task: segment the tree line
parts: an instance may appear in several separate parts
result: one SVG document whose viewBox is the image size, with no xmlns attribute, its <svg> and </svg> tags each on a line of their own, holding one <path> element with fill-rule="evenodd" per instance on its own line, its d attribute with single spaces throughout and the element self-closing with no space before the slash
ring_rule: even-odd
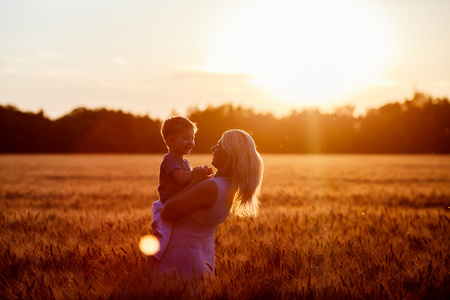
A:
<svg viewBox="0 0 450 300">
<path fill-rule="evenodd" d="M 450 103 L 448 98 L 435 98 L 423 93 L 416 92 L 412 99 L 392 103 L 370 110 L 363 116 L 354 117 L 354 107 L 350 106 L 340 108 L 331 113 L 325 114 L 315 110 L 294 110 L 288 115 L 278 118 L 270 113 L 257 113 L 254 109 L 228 104 L 217 106 L 210 106 L 204 109 L 192 108 L 185 114 L 189 119 L 196 123 L 199 129 L 196 135 L 196 144 L 193 153 L 205 153 L 215 144 L 225 130 L 237 128 L 250 132 L 262 153 L 450 153 Z M 101 109 L 92 110 L 81 107 L 55 120 L 51 120 L 41 111 L 37 113 L 23 112 L 12 106 L 0 106 L 0 153 L 162 153 L 167 150 L 160 135 L 160 127 L 162 120 L 113 110 Z"/>
</svg>

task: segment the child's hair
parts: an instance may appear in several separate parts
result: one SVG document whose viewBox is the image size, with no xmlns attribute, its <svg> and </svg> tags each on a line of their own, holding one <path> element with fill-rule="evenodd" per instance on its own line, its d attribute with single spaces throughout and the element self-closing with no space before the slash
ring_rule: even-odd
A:
<svg viewBox="0 0 450 300">
<path fill-rule="evenodd" d="M 263 177 L 264 165 L 261 157 L 256 148 L 254 141 L 249 134 L 241 130 L 228 130 L 222 135 L 221 142 L 222 146 L 228 157 L 227 165 L 229 163 L 232 173 L 231 184 L 231 188 L 235 193 L 231 211 L 237 215 L 242 217 L 249 216 L 256 216 L 259 210 L 259 202 L 258 198 Z"/>
<path fill-rule="evenodd" d="M 161 134 L 165 143 L 166 143 L 167 146 L 167 142 L 166 140 L 168 136 L 177 134 L 184 131 L 189 129 L 193 129 L 194 133 L 194 135 L 197 131 L 197 127 L 195 123 L 184 117 L 178 116 L 173 116 L 163 121 L 161 128 Z"/>
</svg>

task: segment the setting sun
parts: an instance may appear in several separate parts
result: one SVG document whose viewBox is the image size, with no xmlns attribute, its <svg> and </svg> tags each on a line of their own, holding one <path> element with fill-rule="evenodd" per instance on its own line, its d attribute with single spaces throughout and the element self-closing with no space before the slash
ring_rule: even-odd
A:
<svg viewBox="0 0 450 300">
<path fill-rule="evenodd" d="M 252 77 L 252 83 L 283 101 L 305 105 L 326 105 L 330 98 L 351 93 L 376 80 L 385 67 L 390 63 L 394 51 L 392 42 L 382 18 L 374 8 L 357 1 L 341 1 L 323 0 L 302 2 L 296 1 L 259 1 L 242 4 L 227 16 L 227 21 L 219 31 L 211 47 L 213 53 L 207 70 L 214 72 L 247 74 Z"/>
</svg>

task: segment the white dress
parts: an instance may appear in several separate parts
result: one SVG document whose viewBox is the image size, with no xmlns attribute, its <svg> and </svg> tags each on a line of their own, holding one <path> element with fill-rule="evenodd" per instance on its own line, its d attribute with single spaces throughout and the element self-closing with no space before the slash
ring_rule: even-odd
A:
<svg viewBox="0 0 450 300">
<path fill-rule="evenodd" d="M 216 203 L 209 209 L 196 211 L 173 224 L 173 230 L 168 244 L 162 256 L 156 265 L 157 271 L 166 274 L 170 274 L 175 271 L 178 275 L 184 278 L 191 278 L 214 272 L 214 261 L 215 257 L 214 240 L 214 236 L 217 228 L 227 217 L 231 208 L 231 202 L 227 201 L 230 183 L 228 178 L 220 177 L 207 179 L 216 182 L 218 190 L 218 197 Z"/>
</svg>

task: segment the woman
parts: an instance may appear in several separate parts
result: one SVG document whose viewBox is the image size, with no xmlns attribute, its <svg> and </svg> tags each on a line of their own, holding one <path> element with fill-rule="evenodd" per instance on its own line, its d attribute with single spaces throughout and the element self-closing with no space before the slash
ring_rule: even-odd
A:
<svg viewBox="0 0 450 300">
<path fill-rule="evenodd" d="M 215 176 L 206 180 L 206 170 L 201 174 L 197 172 L 190 184 L 178 194 L 167 200 L 161 212 L 161 217 L 167 221 L 173 222 L 173 232 L 166 250 L 156 266 L 160 272 L 169 274 L 175 271 L 180 276 L 184 278 L 190 278 L 214 272 L 214 235 L 219 224 L 226 219 L 230 211 L 239 216 L 256 216 L 259 209 L 258 197 L 263 175 L 263 162 L 256 149 L 254 141 L 246 132 L 239 130 L 229 130 L 223 134 L 217 145 L 210 149 L 213 153 L 212 164 L 217 170 Z"/>
</svg>

